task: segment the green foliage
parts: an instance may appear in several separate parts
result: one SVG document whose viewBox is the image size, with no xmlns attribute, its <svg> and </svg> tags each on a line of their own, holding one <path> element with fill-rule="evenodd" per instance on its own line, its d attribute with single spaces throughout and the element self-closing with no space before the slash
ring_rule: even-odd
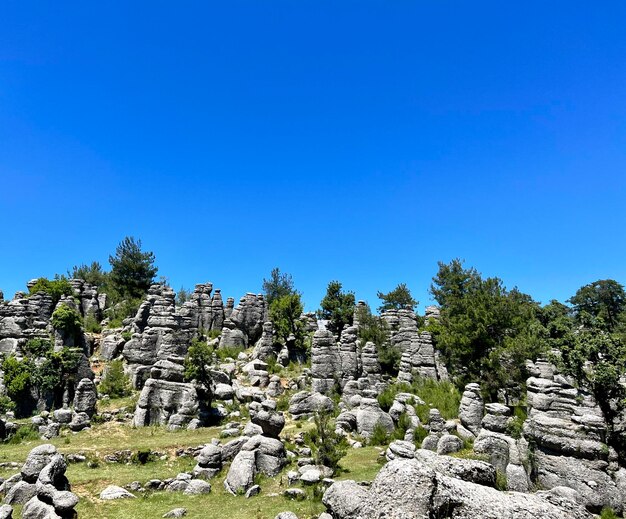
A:
<svg viewBox="0 0 626 519">
<path fill-rule="evenodd" d="M 201 396 L 204 400 L 210 402 L 212 398 L 211 390 L 212 382 L 212 376 L 210 371 L 210 367 L 212 360 L 213 349 L 205 342 L 194 339 L 189 347 L 187 356 L 184 361 L 185 372 L 184 373 L 185 379 L 189 381 L 194 380 L 201 385 L 203 394 Z"/>
<path fill-rule="evenodd" d="M 132 332 L 128 331 L 123 331 L 121 334 L 121 336 L 124 340 L 126 342 L 130 341 L 132 338 Z"/>
<path fill-rule="evenodd" d="M 512 437 L 516 439 L 520 439 L 522 435 L 523 429 L 523 424 L 527 417 L 527 411 L 525 406 L 515 406 L 513 416 L 507 427 L 507 433 Z"/>
<path fill-rule="evenodd" d="M 19 427 L 16 431 L 14 435 L 9 438 L 6 443 L 13 445 L 17 445 L 25 442 L 36 441 L 40 439 L 39 434 L 37 429 L 32 425 L 23 425 Z"/>
<path fill-rule="evenodd" d="M 84 319 L 84 328 L 86 332 L 93 333 L 101 333 L 102 329 L 100 322 L 96 319 L 94 315 L 90 313 Z"/>
<path fill-rule="evenodd" d="M 548 334 L 538 319 L 541 307 L 528 296 L 515 289 L 507 290 L 499 278 L 483 278 L 474 268 L 465 269 L 461 261 L 457 259 L 448 264 L 441 263 L 431 286 L 431 292 L 441 308 L 441 320 L 437 323 L 431 323 L 430 328 L 433 332 L 437 347 L 443 354 L 450 371 L 455 374 L 460 387 L 471 381 L 480 380 L 484 390 L 490 398 L 495 399 L 499 389 L 506 388 L 513 396 L 521 397 L 525 381 L 528 376 L 524 364 L 525 359 L 535 359 L 546 351 Z"/>
<path fill-rule="evenodd" d="M 128 396 L 132 394 L 132 390 L 130 381 L 124 372 L 122 360 L 113 360 L 104 371 L 104 375 L 98 388 L 99 392 L 107 395 L 111 398 L 120 398 Z"/>
<path fill-rule="evenodd" d="M 506 474 L 500 470 L 496 470 L 496 478 L 495 487 L 496 489 L 501 491 L 505 491 L 508 489 L 508 485 L 507 478 Z"/>
<path fill-rule="evenodd" d="M 392 439 L 400 440 L 404 440 L 405 435 L 407 431 L 411 428 L 412 424 L 410 416 L 404 411 L 399 417 L 394 431 Z"/>
<path fill-rule="evenodd" d="M 94 260 L 90 265 L 82 264 L 78 266 L 74 266 L 71 272 L 69 270 L 68 273 L 69 277 L 73 279 L 82 279 L 87 283 L 96 286 L 102 291 L 106 291 L 108 280 L 108 273 L 103 271 L 102 265 L 98 262 Z"/>
<path fill-rule="evenodd" d="M 109 256 L 109 262 L 112 268 L 109 277 L 111 288 L 124 299 L 141 299 L 146 294 L 156 275 L 158 270 L 154 265 L 155 257 L 153 252 L 144 252 L 141 248 L 141 240 L 136 240 L 132 237 L 125 237 L 117 247 L 115 256 Z"/>
<path fill-rule="evenodd" d="M 80 333 L 82 326 L 82 318 L 78 311 L 66 304 L 62 304 L 52 313 L 51 322 L 54 328 L 67 334 L 72 334 L 76 336 Z"/>
<path fill-rule="evenodd" d="M 25 345 L 21 348 L 26 355 L 36 358 L 44 356 L 52 350 L 52 342 L 48 339 L 39 338 L 35 338 L 27 341 Z"/>
<path fill-rule="evenodd" d="M 418 303 L 418 301 L 414 300 L 406 284 L 401 283 L 393 290 L 387 293 L 377 291 L 377 297 L 382 300 L 382 303 L 378 310 L 380 312 L 393 309 L 409 309 L 413 310 Z"/>
<path fill-rule="evenodd" d="M 619 516 L 615 513 L 613 509 L 609 507 L 605 507 L 601 510 L 600 519 L 619 519 Z"/>
<path fill-rule="evenodd" d="M 609 279 L 607 280 L 599 280 L 582 287 L 567 301 L 574 306 L 574 314 L 579 322 L 585 324 L 589 319 L 593 319 L 596 327 L 605 329 L 610 332 L 615 330 L 620 322 L 624 322 L 624 313 L 626 309 L 626 293 L 623 286 L 614 280 Z"/>
<path fill-rule="evenodd" d="M 106 310 L 105 313 L 109 319 L 108 328 L 119 328 L 123 326 L 123 320 L 129 317 L 134 317 L 136 314 L 143 300 L 138 298 L 136 299 L 125 299 L 118 302 Z"/>
<path fill-rule="evenodd" d="M 188 290 L 181 286 L 179 290 L 176 295 L 176 304 L 177 306 L 181 306 L 186 302 L 188 301 L 192 293 L 190 290 Z"/>
<path fill-rule="evenodd" d="M 416 377 L 411 385 L 411 392 L 421 398 L 426 404 L 426 411 L 430 408 L 434 408 L 438 409 L 445 420 L 453 419 L 457 417 L 461 398 L 461 394 L 457 387 L 453 383 L 446 381 L 438 381 L 430 378 L 420 377 Z M 419 406 L 415 406 L 421 421 L 425 422 L 428 415 L 420 414 Z"/>
<path fill-rule="evenodd" d="M 399 348 L 391 345 L 389 339 L 389 331 L 386 322 L 378 316 L 372 314 L 369 306 L 358 307 L 357 314 L 357 318 L 359 325 L 358 335 L 362 344 L 369 342 L 373 342 L 376 346 L 378 354 L 378 359 L 383 372 L 394 376 L 398 374 L 401 357 L 401 352 Z"/>
<path fill-rule="evenodd" d="M 299 293 L 291 293 L 273 299 L 269 309 L 269 316 L 274 325 L 275 332 L 278 338 L 284 342 L 286 342 L 291 334 L 295 337 L 296 345 L 301 348 L 304 346 L 304 340 L 306 333 L 304 326 L 300 319 L 303 312 L 303 305 L 301 301 L 301 297 Z"/>
<path fill-rule="evenodd" d="M 352 292 L 342 292 L 342 284 L 338 281 L 332 281 L 328 284 L 326 294 L 320 304 L 321 309 L 316 312 L 319 319 L 328 320 L 328 324 L 327 328 L 332 332 L 336 334 L 340 333 L 343 328 L 352 325 L 354 313 L 355 297 Z"/>
<path fill-rule="evenodd" d="M 414 443 L 417 448 L 421 448 L 422 443 L 424 439 L 428 436 L 429 432 L 426 428 L 420 425 L 414 431 Z"/>
<path fill-rule="evenodd" d="M 130 462 L 134 464 L 144 465 L 147 463 L 155 461 L 157 459 L 150 449 L 141 449 L 136 452 L 132 454 L 130 458 Z"/>
<path fill-rule="evenodd" d="M 384 411 L 388 411 L 391 407 L 397 394 L 401 392 L 411 392 L 411 388 L 410 384 L 401 382 L 399 383 L 393 384 L 386 387 L 377 397 L 379 404 Z"/>
<path fill-rule="evenodd" d="M 20 414 L 20 412 L 30 397 L 30 390 L 32 386 L 32 374 L 36 369 L 35 363 L 30 359 L 27 358 L 21 361 L 14 356 L 10 356 L 5 358 L 2 364 L 2 369 L 4 373 L 4 383 L 8 397 L 17 405 L 16 411 Z"/>
<path fill-rule="evenodd" d="M 269 279 L 263 279 L 263 290 L 267 304 L 271 306 L 274 301 L 289 295 L 293 295 L 298 293 L 295 289 L 293 280 L 291 275 L 287 273 L 281 273 L 279 268 L 277 266 L 271 271 Z"/>
<path fill-rule="evenodd" d="M 14 356 L 6 357 L 2 363 L 2 369 L 4 373 L 4 382 L 8 396 L 16 405 L 16 412 L 18 416 L 28 416 L 30 412 L 34 395 L 42 395 L 48 391 L 60 390 L 64 388 L 66 382 L 72 378 L 80 361 L 81 355 L 74 350 L 67 347 L 58 352 L 48 351 L 45 355 L 43 362 L 36 364 L 32 359 L 27 357 L 20 361 Z"/>
<path fill-rule="evenodd" d="M 51 296 L 55 305 L 63 296 L 73 295 L 74 291 L 71 285 L 66 277 L 57 275 L 54 280 L 49 280 L 45 278 L 38 278 L 35 284 L 29 288 L 30 295 L 40 292 L 45 292 Z"/>
<path fill-rule="evenodd" d="M 75 349 L 65 347 L 57 352 L 51 352 L 47 355 L 45 360 L 34 370 L 32 380 L 34 385 L 40 393 L 63 388 L 65 382 L 73 378 L 81 358 L 81 354 Z"/>
<path fill-rule="evenodd" d="M 226 347 L 219 347 L 214 350 L 215 355 L 217 356 L 218 360 L 223 361 L 230 358 L 236 360 L 238 356 L 243 350 L 243 348 L 232 346 L 228 346 Z"/>
<path fill-rule="evenodd" d="M 369 439 L 368 444 L 374 446 L 381 446 L 386 445 L 390 442 L 390 437 L 387 431 L 381 423 L 377 422 L 374 427 L 370 438 Z"/>
<path fill-rule="evenodd" d="M 305 440 L 312 450 L 314 459 L 316 464 L 327 466 L 336 472 L 339 467 L 339 462 L 346 454 L 348 445 L 344 436 L 340 435 L 335 432 L 335 425 L 329 413 L 324 413 L 316 412 L 314 415 L 314 428 L 305 433 Z"/>
<path fill-rule="evenodd" d="M 15 411 L 16 407 L 16 404 L 8 396 L 4 395 L 0 396 L 0 414 L 5 414 L 10 411 Z"/>
</svg>

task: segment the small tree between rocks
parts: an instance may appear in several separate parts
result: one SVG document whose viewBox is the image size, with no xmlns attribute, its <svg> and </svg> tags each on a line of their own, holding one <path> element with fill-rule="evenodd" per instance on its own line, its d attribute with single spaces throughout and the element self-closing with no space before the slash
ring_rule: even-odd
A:
<svg viewBox="0 0 626 519">
<path fill-rule="evenodd" d="M 317 411 L 314 415 L 314 420 L 315 428 L 306 433 L 305 439 L 313 451 L 315 463 L 321 465 L 328 467 L 336 473 L 339 467 L 339 461 L 346 455 L 348 446 L 346 438 L 335 431 L 335 422 L 331 418 L 330 413 Z"/>
</svg>

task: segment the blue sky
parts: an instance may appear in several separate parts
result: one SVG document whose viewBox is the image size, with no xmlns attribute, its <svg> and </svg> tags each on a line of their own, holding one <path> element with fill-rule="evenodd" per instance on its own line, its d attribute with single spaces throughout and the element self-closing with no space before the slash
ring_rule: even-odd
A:
<svg viewBox="0 0 626 519">
<path fill-rule="evenodd" d="M 376 306 L 376 292 L 405 281 L 422 304 L 429 302 L 428 287 L 439 262 L 460 257 L 486 275 L 494 275 L 543 301 L 569 298 L 581 284 L 608 277 L 626 283 L 626 32 L 626 3 L 568 1 L 511 3 L 304 1 L 257 2 L 2 2 L 0 9 L 0 287 L 8 298 L 30 278 L 64 273 L 72 265 L 96 260 L 106 264 L 117 243 L 127 234 L 140 238 L 174 288 L 210 281 L 231 297 L 259 289 L 274 265 L 292 274 L 310 310 L 316 309 L 329 280 L 336 279 Z"/>
</svg>

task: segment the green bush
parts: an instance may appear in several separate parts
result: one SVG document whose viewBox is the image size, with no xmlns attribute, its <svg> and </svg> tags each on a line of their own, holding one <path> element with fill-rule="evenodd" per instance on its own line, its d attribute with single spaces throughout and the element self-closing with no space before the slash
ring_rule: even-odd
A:
<svg viewBox="0 0 626 519">
<path fill-rule="evenodd" d="M 445 420 L 453 419 L 457 417 L 461 398 L 461 394 L 458 389 L 453 383 L 445 381 L 438 381 L 433 379 L 422 377 L 416 377 L 411 385 L 411 392 L 418 396 L 425 402 L 426 406 L 416 406 L 416 410 L 422 422 L 427 422 L 430 407 L 438 409 Z"/>
<path fill-rule="evenodd" d="M 411 392 L 412 388 L 409 384 L 401 382 L 387 386 L 383 391 L 379 394 L 378 399 L 379 404 L 384 411 L 388 411 L 391 407 L 397 394 L 401 392 Z"/>
<path fill-rule="evenodd" d="M 399 416 L 393 435 L 393 439 L 404 440 L 405 435 L 407 431 L 411 428 L 412 424 L 410 416 L 405 412 Z"/>
<path fill-rule="evenodd" d="M 53 280 L 49 280 L 46 278 L 38 278 L 35 284 L 29 288 L 30 295 L 40 292 L 45 292 L 51 296 L 55 305 L 63 296 L 72 295 L 74 292 L 72 287 L 68 280 L 64 276 L 58 277 L 58 276 Z"/>
<path fill-rule="evenodd" d="M 380 446 L 387 445 L 390 439 L 388 433 L 382 424 L 379 422 L 375 424 L 375 425 L 368 443 L 374 446 Z"/>
<path fill-rule="evenodd" d="M 236 360 L 238 356 L 243 350 L 243 348 L 233 347 L 219 347 L 214 350 L 215 354 L 220 361 L 223 361 L 229 358 L 235 359 Z"/>
<path fill-rule="evenodd" d="M 130 459 L 130 463 L 144 465 L 149 462 L 156 461 L 156 456 L 148 449 L 141 449 L 134 453 L 133 453 Z"/>
<path fill-rule="evenodd" d="M 311 430 L 305 433 L 305 441 L 313 451 L 315 464 L 327 466 L 336 472 L 339 467 L 339 462 L 346 454 L 348 445 L 345 437 L 336 433 L 334 420 L 332 421 L 329 413 L 322 413 L 316 412 L 314 416 L 314 421 L 315 427 Z"/>
<path fill-rule="evenodd" d="M 522 435 L 524 422 L 527 416 L 527 413 L 525 408 L 521 406 L 514 407 L 514 415 L 507 425 L 507 433 L 512 437 L 516 439 L 520 439 Z"/>
<path fill-rule="evenodd" d="M 136 298 L 134 299 L 125 299 L 120 301 L 109 308 L 105 312 L 106 317 L 109 319 L 108 328 L 122 328 L 124 319 L 135 316 L 142 302 L 142 299 Z"/>
<path fill-rule="evenodd" d="M 505 473 L 497 469 L 496 474 L 496 483 L 495 488 L 501 491 L 505 491 L 509 488 L 508 487 L 507 477 Z"/>
<path fill-rule="evenodd" d="M 84 327 L 86 332 L 93 333 L 99 333 L 102 331 L 102 327 L 99 321 L 95 317 L 94 315 L 90 314 L 85 317 L 84 322 Z"/>
<path fill-rule="evenodd" d="M 422 443 L 423 441 L 429 433 L 427 429 L 420 425 L 414 431 L 414 442 L 417 448 L 421 448 Z"/>
<path fill-rule="evenodd" d="M 37 429 L 32 425 L 24 425 L 19 427 L 15 433 L 7 441 L 8 444 L 15 445 L 23 443 L 21 442 L 36 441 L 40 439 L 39 434 Z"/>
<path fill-rule="evenodd" d="M 618 515 L 614 512 L 612 508 L 606 507 L 605 507 L 601 510 L 600 519 L 618 519 Z"/>
<path fill-rule="evenodd" d="M 10 411 L 14 411 L 16 407 L 16 405 L 8 396 L 4 395 L 0 397 L 0 414 L 5 414 Z"/>
<path fill-rule="evenodd" d="M 31 357 L 36 358 L 44 356 L 51 351 L 53 346 L 51 341 L 49 339 L 35 338 L 27 341 L 25 345 L 22 348 L 23 352 Z"/>
<path fill-rule="evenodd" d="M 101 381 L 98 389 L 101 394 L 106 394 L 113 398 L 119 398 L 129 396 L 132 392 L 130 381 L 124 372 L 122 360 L 113 360 L 105 370 L 104 375 Z"/>
<path fill-rule="evenodd" d="M 132 332 L 128 331 L 123 331 L 121 334 L 122 337 L 125 342 L 127 342 L 131 340 L 132 338 Z"/>
<path fill-rule="evenodd" d="M 78 312 L 78 311 L 66 304 L 61 304 L 52 314 L 51 322 L 54 328 L 69 334 L 78 334 L 82 327 L 82 318 Z"/>
</svg>

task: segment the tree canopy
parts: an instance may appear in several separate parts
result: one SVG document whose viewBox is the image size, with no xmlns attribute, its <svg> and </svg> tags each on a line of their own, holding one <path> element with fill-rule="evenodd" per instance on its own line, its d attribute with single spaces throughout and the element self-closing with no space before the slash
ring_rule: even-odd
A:
<svg viewBox="0 0 626 519">
<path fill-rule="evenodd" d="M 609 331 L 614 331 L 623 319 L 624 310 L 626 309 L 626 293 L 623 286 L 615 280 L 608 279 L 606 280 L 599 280 L 582 287 L 567 301 L 573 305 L 574 312 L 579 322 L 583 322 L 587 319 L 594 319 L 599 327 L 603 327 Z"/>
<path fill-rule="evenodd" d="M 140 298 L 144 296 L 152 283 L 157 273 L 158 269 L 154 264 L 155 260 L 155 256 L 153 252 L 144 252 L 141 248 L 141 240 L 136 240 L 132 237 L 125 237 L 116 248 L 116 252 L 114 256 L 109 256 L 109 262 L 111 266 L 110 281 L 113 289 L 121 296 L 127 298 Z"/>
<path fill-rule="evenodd" d="M 377 297 L 382 300 L 382 304 L 378 309 L 379 312 L 395 309 L 409 309 L 413 310 L 418 303 L 412 296 L 409 289 L 405 283 L 399 283 L 395 289 L 387 293 L 384 293 L 380 291 L 377 292 Z"/>
<path fill-rule="evenodd" d="M 291 275 L 287 273 L 282 273 L 278 267 L 274 267 L 271 272 L 269 279 L 263 279 L 263 285 L 262 283 L 263 290 L 267 304 L 271 306 L 272 302 L 284 296 L 296 293 L 293 280 Z"/>
<path fill-rule="evenodd" d="M 354 293 L 350 292 L 343 292 L 342 285 L 339 281 L 332 281 L 328 283 L 326 294 L 320 304 L 320 309 L 317 313 L 318 319 L 328 320 L 328 324 L 327 328 L 334 333 L 340 333 L 344 327 L 352 325 L 353 321 L 355 301 Z"/>
</svg>

